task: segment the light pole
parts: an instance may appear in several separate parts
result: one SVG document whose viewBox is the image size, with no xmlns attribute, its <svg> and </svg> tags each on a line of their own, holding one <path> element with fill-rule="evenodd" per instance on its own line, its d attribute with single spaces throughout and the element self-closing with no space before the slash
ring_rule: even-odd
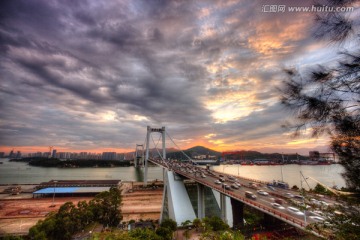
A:
<svg viewBox="0 0 360 240">
<path fill-rule="evenodd" d="M 304 217 L 305 225 L 307 224 L 306 213 L 306 206 L 305 202 L 304 191 L 305 191 L 302 186 L 303 181 L 303 177 L 306 180 L 303 175 L 301 171 L 300 172 L 300 179 L 301 189 L 300 189 L 303 200 L 304 210 Z"/>
<path fill-rule="evenodd" d="M 55 193 L 56 185 L 57 181 L 53 181 L 55 185 L 54 184 L 53 198 L 52 206 L 55 206 L 54 201 L 55 197 Z"/>
</svg>

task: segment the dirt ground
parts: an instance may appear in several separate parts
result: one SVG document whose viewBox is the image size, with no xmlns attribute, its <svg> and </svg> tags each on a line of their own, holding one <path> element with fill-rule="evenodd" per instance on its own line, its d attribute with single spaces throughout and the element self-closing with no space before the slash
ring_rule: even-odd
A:
<svg viewBox="0 0 360 240">
<path fill-rule="evenodd" d="M 45 218 L 47 214 L 54 211 L 58 211 L 61 205 L 67 202 L 72 202 L 76 204 L 80 201 L 84 200 L 88 201 L 92 199 L 91 197 L 63 197 L 55 198 L 54 205 L 56 206 L 51 206 L 53 203 L 51 198 L 30 198 L 22 199 L 18 195 L 16 199 L 4 199 L 0 200 L 0 235 L 7 234 L 16 234 L 27 233 L 30 227 L 36 224 L 38 220 Z"/>
<path fill-rule="evenodd" d="M 84 200 L 88 201 L 92 199 L 92 197 L 55 197 L 54 205 L 52 208 L 52 198 L 31 198 L 32 195 L 26 194 L 21 194 L 13 197 L 0 197 L 0 236 L 6 234 L 20 234 L 27 233 L 30 228 L 37 223 L 38 220 L 45 218 L 47 214 L 53 211 L 58 211 L 61 205 L 67 202 L 72 202 L 76 205 L 80 201 Z M 160 217 L 163 189 L 159 188 L 148 190 L 132 190 L 132 188 L 136 189 L 143 184 L 137 183 L 123 183 L 122 186 L 123 204 L 121 208 L 123 216 L 123 221 L 146 219 L 158 220 Z"/>
<path fill-rule="evenodd" d="M 149 219 L 154 220 L 158 220 L 160 217 L 162 201 L 163 189 L 159 188 L 149 190 L 145 190 L 131 191 L 131 187 L 132 187 L 130 183 L 127 184 L 125 183 L 122 188 L 123 200 L 122 199 L 123 204 L 121 210 L 122 208 L 123 220 L 121 221 L 127 221 L 134 220 L 136 221 L 141 219 L 145 220 Z M 138 185 L 133 185 L 135 189 Z"/>
</svg>

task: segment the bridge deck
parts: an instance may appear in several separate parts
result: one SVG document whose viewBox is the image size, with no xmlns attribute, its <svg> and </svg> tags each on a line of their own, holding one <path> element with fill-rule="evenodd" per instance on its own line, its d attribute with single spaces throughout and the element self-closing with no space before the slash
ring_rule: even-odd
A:
<svg viewBox="0 0 360 240">
<path fill-rule="evenodd" d="M 211 188 L 219 192 L 270 215 L 290 224 L 296 227 L 304 230 L 306 226 L 317 221 L 317 220 L 310 218 L 306 216 L 306 221 L 303 212 L 297 214 L 290 211 L 288 207 L 292 207 L 292 205 L 286 202 L 291 199 L 285 194 L 290 193 L 294 195 L 299 194 L 299 193 L 286 189 L 275 188 L 276 190 L 267 189 L 266 186 L 267 182 L 221 173 L 213 171 L 208 171 L 204 168 L 197 167 L 188 163 L 172 162 L 165 162 L 161 160 L 153 159 L 148 160 L 162 167 L 172 171 L 187 178 Z M 242 185 L 239 189 L 225 189 L 223 184 L 216 184 L 215 181 L 222 177 L 224 178 L 226 184 L 231 185 L 236 181 Z M 282 199 L 284 204 L 283 205 L 284 209 L 276 209 L 273 205 L 275 198 Z M 257 197 L 256 201 L 245 196 L 245 191 L 252 191 Z M 263 190 L 268 192 L 269 196 L 260 195 L 256 190 Z M 318 235 L 315 231 L 314 234 Z M 307 211 L 306 215 L 309 214 Z"/>
</svg>

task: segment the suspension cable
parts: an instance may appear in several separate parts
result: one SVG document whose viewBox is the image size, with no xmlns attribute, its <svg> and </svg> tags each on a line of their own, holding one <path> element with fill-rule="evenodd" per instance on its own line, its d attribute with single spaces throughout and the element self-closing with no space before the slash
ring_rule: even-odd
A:
<svg viewBox="0 0 360 240">
<path fill-rule="evenodd" d="M 159 138 L 156 144 L 155 143 L 155 142 L 151 134 L 150 135 L 150 136 L 154 145 L 154 147 L 158 152 L 157 147 L 158 144 L 160 140 L 161 135 L 160 137 L 159 135 Z M 153 157 L 155 156 L 153 155 L 152 155 Z"/>
<path fill-rule="evenodd" d="M 184 151 L 179 148 L 179 147 L 173 140 L 167 131 L 165 131 L 167 135 L 176 147 L 188 158 L 188 160 L 192 162 L 193 164 L 193 161 Z"/>
<path fill-rule="evenodd" d="M 158 153 L 158 154 L 161 158 L 162 160 L 165 164 L 168 169 L 169 167 L 167 162 L 164 158 L 164 156 L 162 156 L 157 148 L 157 144 L 159 143 L 160 137 L 159 138 L 158 142 L 155 146 L 155 148 Z M 151 137 L 151 138 L 154 144 L 155 144 L 154 140 L 151 134 L 150 133 Z"/>
</svg>

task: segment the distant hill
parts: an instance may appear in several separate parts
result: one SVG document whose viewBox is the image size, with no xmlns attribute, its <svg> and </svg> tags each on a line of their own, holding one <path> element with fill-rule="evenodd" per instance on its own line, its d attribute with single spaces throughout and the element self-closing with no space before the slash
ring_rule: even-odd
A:
<svg viewBox="0 0 360 240">
<path fill-rule="evenodd" d="M 208 148 L 201 146 L 196 146 L 182 151 L 191 158 L 193 158 L 196 156 L 203 155 L 207 155 L 219 157 L 221 156 L 221 152 L 218 152 Z M 180 151 L 176 151 L 178 152 L 167 153 L 167 158 L 178 159 L 187 159 L 187 157 Z"/>
<path fill-rule="evenodd" d="M 186 150 L 185 151 L 191 154 L 204 155 L 210 155 L 221 156 L 221 152 L 218 152 L 214 150 L 201 146 L 197 146 L 190 148 Z"/>
<path fill-rule="evenodd" d="M 256 151 L 247 151 L 243 150 L 238 152 L 240 153 L 231 155 L 230 154 L 226 155 L 226 159 L 231 160 L 247 160 L 264 159 L 276 161 L 280 162 L 283 158 L 281 153 L 263 153 Z M 202 146 L 195 146 L 190 148 L 182 151 L 191 158 L 194 158 L 195 156 L 204 155 L 216 156 L 218 158 L 222 157 L 222 153 Z M 173 148 L 166 148 L 166 154 L 167 158 L 176 159 L 188 159 L 182 152 L 177 149 Z M 291 160 L 295 160 L 299 157 L 299 160 L 304 160 L 309 158 L 299 155 L 293 154 L 291 155 L 284 155 L 284 160 L 286 161 Z M 151 156 L 157 156 L 158 154 L 157 150 L 154 148 L 149 150 Z M 126 159 L 132 159 L 134 152 L 126 153 Z M 158 148 L 158 151 L 162 154 L 161 148 Z"/>
<path fill-rule="evenodd" d="M 246 151 L 242 150 L 244 151 L 239 151 L 240 154 L 227 155 L 225 159 L 242 160 L 243 160 L 266 159 L 268 160 L 281 161 L 282 161 L 283 158 L 281 153 L 263 153 L 255 151 Z M 192 158 L 199 155 L 206 155 L 217 156 L 219 159 L 222 155 L 222 152 L 218 152 L 214 150 L 201 146 L 196 146 L 182 151 Z M 186 156 L 180 151 L 175 152 L 167 153 L 167 158 L 178 159 L 186 159 Z M 284 155 L 284 159 L 285 161 L 290 160 L 295 160 L 298 158 L 301 160 L 307 159 L 308 158 L 300 155 L 298 156 L 295 154 L 291 154 L 293 155 Z"/>
</svg>

